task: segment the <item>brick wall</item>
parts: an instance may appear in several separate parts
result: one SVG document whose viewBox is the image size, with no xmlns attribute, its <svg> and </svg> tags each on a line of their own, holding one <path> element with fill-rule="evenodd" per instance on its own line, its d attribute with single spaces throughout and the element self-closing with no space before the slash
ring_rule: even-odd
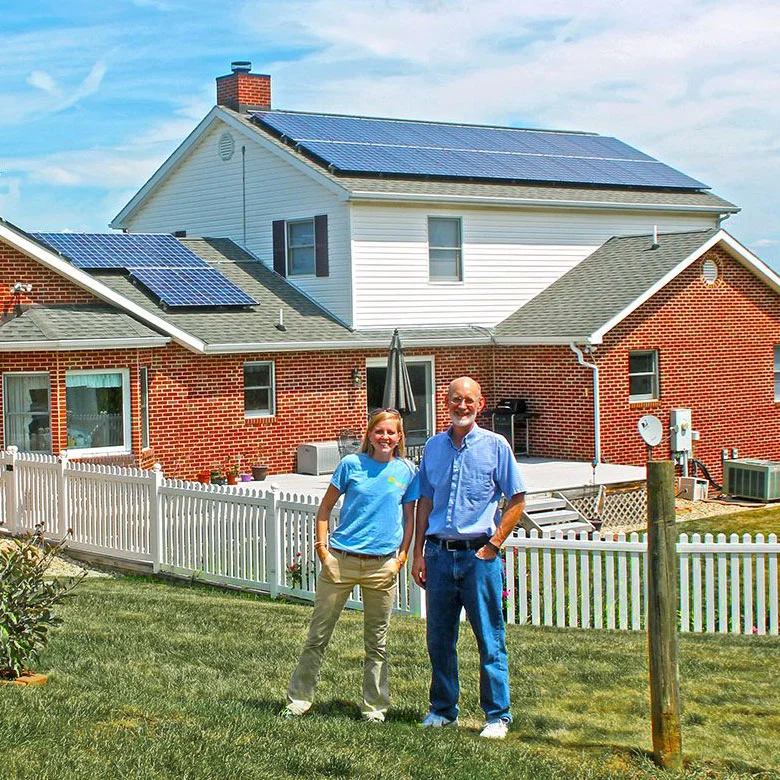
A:
<svg viewBox="0 0 780 780">
<path fill-rule="evenodd" d="M 700 431 L 700 441 L 694 443 L 694 454 L 719 477 L 721 447 L 737 447 L 741 456 L 780 459 L 780 406 L 774 400 L 773 347 L 780 342 L 780 297 L 718 247 L 705 255 L 717 263 L 721 274 L 713 285 L 706 285 L 701 275 L 701 258 L 609 333 L 595 354 L 600 373 L 602 457 L 607 462 L 641 465 L 647 453 L 637 431 L 637 421 L 645 414 L 658 415 L 665 427 L 664 439 L 656 450 L 656 457 L 669 457 L 669 416 L 671 408 L 691 408 L 694 430 Z M 593 454 L 592 372 L 579 366 L 569 347 L 515 347 L 496 350 L 501 394 L 526 396 L 541 416 L 531 424 L 532 454 L 589 460 Z M 658 350 L 660 367 L 660 399 L 651 403 L 629 403 L 628 364 L 630 350 Z"/>
</svg>

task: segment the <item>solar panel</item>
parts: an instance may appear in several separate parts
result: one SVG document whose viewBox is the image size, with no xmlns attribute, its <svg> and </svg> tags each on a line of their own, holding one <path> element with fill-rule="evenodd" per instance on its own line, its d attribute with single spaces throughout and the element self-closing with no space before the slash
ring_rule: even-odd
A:
<svg viewBox="0 0 780 780">
<path fill-rule="evenodd" d="M 83 269 L 128 269 L 141 267 L 210 268 L 208 264 L 172 236 L 167 234 L 81 233 L 31 233 L 32 236 L 65 256 L 76 266 Z"/>
<path fill-rule="evenodd" d="M 707 189 L 706 185 L 613 138 L 593 134 L 447 124 L 398 120 L 280 112 L 254 112 L 255 118 L 272 130 L 344 173 L 371 173 L 591 184 L 696 189 Z"/>
<path fill-rule="evenodd" d="M 213 268 L 147 268 L 137 267 L 131 270 L 130 278 L 137 281 L 158 297 L 161 301 L 170 306 L 228 306 L 256 304 L 258 302 Z"/>
</svg>

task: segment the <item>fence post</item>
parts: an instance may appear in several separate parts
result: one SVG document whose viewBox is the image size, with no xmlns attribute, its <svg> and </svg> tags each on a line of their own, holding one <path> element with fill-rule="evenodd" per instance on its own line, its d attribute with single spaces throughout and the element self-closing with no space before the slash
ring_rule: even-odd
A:
<svg viewBox="0 0 780 780">
<path fill-rule="evenodd" d="M 155 463 L 151 472 L 150 495 L 150 515 L 149 544 L 154 573 L 159 573 L 163 550 L 163 504 L 161 492 L 164 477 L 160 463 Z"/>
<path fill-rule="evenodd" d="M 670 461 L 648 461 L 647 466 L 648 527 L 648 647 L 653 751 L 656 762 L 665 768 L 678 772 L 682 771 L 682 748 L 678 662 L 677 619 L 678 589 L 677 585 L 678 571 L 676 548 L 674 474 L 674 464 Z"/>
<path fill-rule="evenodd" d="M 278 506 L 277 496 L 274 489 L 269 489 L 264 496 L 266 500 L 265 525 L 266 547 L 266 574 L 269 584 L 270 596 L 275 597 L 279 595 L 281 583 L 281 542 L 282 538 L 281 523 L 281 512 Z"/>
<path fill-rule="evenodd" d="M 69 521 L 67 477 L 66 471 L 68 466 L 68 452 L 66 449 L 61 451 L 58 460 L 57 483 L 57 510 L 56 527 L 54 531 L 59 540 L 65 539 L 70 526 Z"/>
<path fill-rule="evenodd" d="M 9 462 L 4 463 L 5 472 L 3 476 L 5 481 L 6 513 L 7 522 L 9 530 L 12 535 L 16 535 L 20 532 L 18 515 L 16 457 L 18 450 L 17 446 L 11 445 L 6 450 Z"/>
</svg>

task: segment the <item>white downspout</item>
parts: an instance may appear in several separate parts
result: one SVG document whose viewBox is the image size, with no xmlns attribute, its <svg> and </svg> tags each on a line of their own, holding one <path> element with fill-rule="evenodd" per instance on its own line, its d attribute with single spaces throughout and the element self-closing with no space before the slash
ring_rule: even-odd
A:
<svg viewBox="0 0 780 780">
<path fill-rule="evenodd" d="M 600 409 L 599 386 L 599 371 L 598 366 L 594 363 L 589 363 L 585 361 L 582 351 L 573 343 L 569 345 L 571 350 L 577 355 L 579 365 L 591 369 L 593 373 L 593 396 L 594 418 L 594 463 L 601 463 Z"/>
</svg>

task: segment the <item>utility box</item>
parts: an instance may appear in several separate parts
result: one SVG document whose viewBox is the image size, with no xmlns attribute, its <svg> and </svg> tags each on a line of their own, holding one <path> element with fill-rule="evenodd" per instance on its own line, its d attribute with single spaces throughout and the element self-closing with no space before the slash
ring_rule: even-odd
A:
<svg viewBox="0 0 780 780">
<path fill-rule="evenodd" d="M 708 480 L 694 477 L 680 477 L 679 482 L 678 497 L 692 501 L 701 501 L 708 499 L 708 491 L 709 485 Z"/>
<path fill-rule="evenodd" d="M 334 471 L 340 460 L 337 441 L 323 441 L 300 444 L 297 451 L 297 472 L 301 474 L 318 475 L 330 473 Z"/>
<path fill-rule="evenodd" d="M 734 496 L 763 501 L 771 501 L 780 500 L 780 462 L 757 459 L 744 459 L 726 460 L 723 465 L 724 479 L 724 492 Z"/>
<path fill-rule="evenodd" d="M 690 409 L 681 409 L 672 409 L 670 412 L 670 448 L 672 452 L 683 452 L 691 455 L 693 451 L 692 413 Z"/>
</svg>

